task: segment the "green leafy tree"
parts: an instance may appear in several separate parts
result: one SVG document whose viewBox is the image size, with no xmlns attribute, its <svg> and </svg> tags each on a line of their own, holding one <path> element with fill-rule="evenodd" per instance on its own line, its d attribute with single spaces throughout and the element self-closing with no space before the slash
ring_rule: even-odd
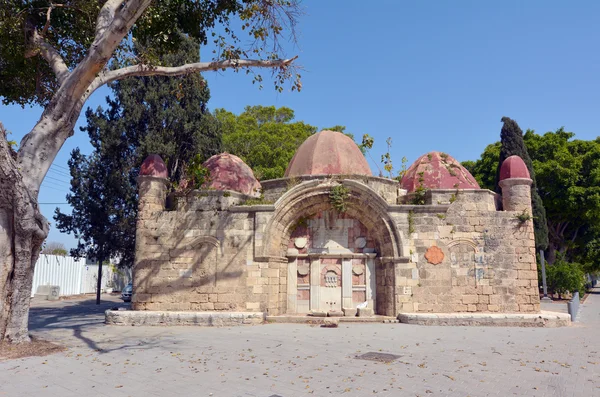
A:
<svg viewBox="0 0 600 397">
<path fill-rule="evenodd" d="M 295 58 L 285 59 L 279 39 L 290 32 L 293 39 L 299 11 L 297 0 L 255 0 L 199 1 L 183 0 L 156 1 L 148 0 L 77 0 L 61 3 L 44 0 L 4 0 L 0 4 L 0 93 L 3 103 L 38 104 L 45 107 L 38 121 L 20 143 L 15 158 L 4 129 L 0 129 L 0 247 L 0 326 L 0 339 L 15 343 L 28 342 L 29 294 L 34 266 L 48 232 L 48 223 L 39 210 L 38 193 L 49 168 L 66 139 L 73 135 L 74 126 L 89 96 L 101 86 L 130 77 L 155 75 L 172 76 L 227 69 L 244 70 L 255 73 L 256 68 L 267 68 L 275 72 L 273 81 L 276 89 L 282 91 L 284 82 L 292 80 L 292 89 L 300 89 L 301 85 L 293 63 Z M 177 52 L 181 45 L 183 37 L 191 37 L 203 44 L 213 43 L 213 60 L 168 66 L 161 64 L 161 55 Z M 145 50 L 139 54 L 133 49 L 136 44 L 143 43 Z M 255 74 L 255 81 L 262 82 L 262 76 Z"/>
<path fill-rule="evenodd" d="M 549 132 L 541 136 L 529 130 L 525 135 L 525 141 L 532 154 L 540 194 L 547 212 L 549 236 L 548 260 L 551 264 L 558 254 L 564 254 L 566 260 L 580 263 L 588 268 L 600 268 L 598 264 L 600 257 L 594 249 L 600 236 L 600 140 L 586 141 L 573 139 L 575 135 L 561 128 L 554 132 Z"/>
<path fill-rule="evenodd" d="M 461 163 L 475 178 L 481 188 L 495 191 L 497 186 L 496 175 L 496 169 L 499 161 L 501 145 L 499 141 L 486 147 L 479 160 L 475 161 L 466 161 Z"/>
<path fill-rule="evenodd" d="M 89 156 L 83 156 L 78 148 L 72 152 L 69 163 L 71 178 L 71 193 L 67 195 L 66 199 L 73 209 L 72 214 L 63 214 L 57 207 L 55 214 L 56 227 L 62 232 L 71 233 L 79 240 L 77 247 L 71 250 L 71 255 L 75 257 L 86 257 L 96 259 L 100 265 L 112 257 L 134 247 L 130 232 L 135 225 L 130 222 L 135 219 L 135 213 L 131 214 L 132 207 L 129 202 L 132 193 L 130 175 L 121 172 L 121 162 L 106 162 L 106 158 L 100 153 L 96 152 Z M 99 266 L 97 298 L 99 304 L 102 266 Z"/>
<path fill-rule="evenodd" d="M 206 106 L 210 96 L 206 82 L 200 75 L 193 74 L 185 76 L 169 77 L 158 76 L 136 77 L 112 84 L 113 96 L 107 98 L 108 109 L 86 110 L 87 126 L 80 128 L 89 135 L 94 150 L 91 156 L 84 156 L 76 149 L 71 156 L 72 191 L 66 199 L 73 207 L 72 214 L 64 214 L 57 208 L 55 217 L 58 227 L 65 232 L 74 233 L 80 240 L 78 247 L 73 251 L 73 255 L 100 258 L 119 257 L 123 266 L 132 266 L 135 249 L 135 231 L 138 202 L 136 179 L 140 165 L 149 153 L 159 154 L 166 162 L 169 177 L 174 183 L 185 176 L 189 164 L 197 168 L 197 164 L 220 151 L 221 139 L 218 123 Z M 164 64 L 178 64 L 199 61 L 198 46 L 193 39 L 183 40 L 180 52 L 165 55 Z"/>
<path fill-rule="evenodd" d="M 549 243 L 546 255 L 549 264 L 554 263 L 558 255 L 564 255 L 566 261 L 580 263 L 588 272 L 600 268 L 600 170 L 600 139 L 590 141 L 576 140 L 573 133 L 561 129 L 538 136 L 533 130 L 527 130 L 523 138 L 532 159 L 538 185 L 538 190 L 546 210 L 549 235 Z M 495 180 L 496 167 L 499 157 L 499 142 L 487 146 L 480 159 L 467 166 L 483 187 L 490 188 L 489 181 Z"/>
<path fill-rule="evenodd" d="M 536 248 L 544 250 L 548 247 L 548 228 L 546 220 L 546 212 L 541 198 L 537 190 L 536 175 L 532 162 L 523 139 L 523 132 L 515 121 L 507 117 L 503 117 L 501 121 L 504 123 L 501 132 L 501 145 L 499 161 L 497 165 L 496 180 L 496 191 L 500 193 L 501 190 L 498 184 L 501 166 L 505 159 L 513 155 L 521 157 L 527 166 L 530 176 L 533 181 L 531 188 L 532 209 L 534 222 L 534 229 Z"/>
<path fill-rule="evenodd" d="M 568 262 L 564 259 L 563 255 L 558 255 L 554 264 L 546 269 L 547 283 L 549 291 L 553 293 L 558 293 L 560 298 L 567 292 L 573 293 L 578 291 L 582 297 L 585 292 L 585 274 L 580 264 L 576 263 Z"/>
<path fill-rule="evenodd" d="M 222 133 L 223 150 L 238 156 L 250 166 L 258 178 L 263 180 L 283 177 L 287 167 L 297 149 L 306 139 L 317 131 L 317 127 L 298 121 L 294 122 L 294 111 L 286 107 L 276 108 L 272 106 L 247 106 L 239 116 L 223 109 L 216 109 L 215 115 L 221 125 Z"/>
</svg>

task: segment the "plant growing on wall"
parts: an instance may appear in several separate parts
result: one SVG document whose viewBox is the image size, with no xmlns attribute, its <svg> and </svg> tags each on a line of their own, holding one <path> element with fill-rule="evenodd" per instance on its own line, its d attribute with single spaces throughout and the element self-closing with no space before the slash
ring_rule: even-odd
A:
<svg viewBox="0 0 600 397">
<path fill-rule="evenodd" d="M 186 175 L 189 179 L 190 183 L 189 187 L 193 189 L 199 189 L 205 184 L 210 182 L 210 171 L 208 168 L 204 167 L 201 155 L 195 155 L 189 163 L 186 170 Z"/>
<path fill-rule="evenodd" d="M 523 210 L 522 212 L 516 215 L 515 216 L 521 225 L 522 224 L 523 224 L 530 220 L 534 219 L 533 218 L 530 213 L 526 211 L 528 210 Z"/>
<path fill-rule="evenodd" d="M 346 212 L 347 208 L 347 201 L 349 197 L 349 189 L 342 185 L 335 185 L 331 190 L 329 195 L 329 199 L 331 204 L 334 209 L 341 213 Z"/>
<path fill-rule="evenodd" d="M 424 172 L 419 172 L 418 175 L 418 181 L 419 183 L 413 194 L 412 198 L 411 203 L 415 205 L 425 205 L 425 196 L 426 190 L 423 184 L 424 182 Z"/>
<path fill-rule="evenodd" d="M 409 211 L 408 216 L 408 231 L 409 235 L 415 232 L 414 221 L 414 213 L 413 211 Z"/>
</svg>

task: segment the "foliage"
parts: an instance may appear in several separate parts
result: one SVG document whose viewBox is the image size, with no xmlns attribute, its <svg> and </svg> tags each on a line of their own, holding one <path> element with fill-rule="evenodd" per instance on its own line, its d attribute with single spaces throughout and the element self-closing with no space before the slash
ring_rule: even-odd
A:
<svg viewBox="0 0 600 397">
<path fill-rule="evenodd" d="M 504 123 L 501 132 L 501 147 L 499 161 L 497 165 L 496 180 L 496 190 L 499 194 L 501 190 L 497 184 L 499 180 L 501 166 L 505 159 L 513 155 L 521 157 L 527 166 L 530 176 L 533 181 L 531 188 L 532 212 L 533 210 L 535 242 L 536 242 L 536 250 L 548 248 L 548 229 L 546 217 L 546 210 L 537 189 L 536 176 L 533 164 L 523 139 L 523 132 L 515 121 L 507 117 L 503 117 L 501 121 Z"/>
<path fill-rule="evenodd" d="M 65 256 L 69 253 L 68 252 L 64 244 L 59 242 L 47 242 L 49 243 L 45 243 L 42 249 L 41 253 L 44 254 L 61 256 Z"/>
<path fill-rule="evenodd" d="M 496 176 L 495 171 L 499 162 L 500 152 L 502 146 L 501 142 L 496 142 L 486 147 L 481 155 L 481 158 L 476 161 L 465 161 L 461 163 L 475 178 L 482 189 L 488 189 L 494 191 L 496 190 Z M 490 172 L 490 170 L 494 170 L 494 172 Z"/>
<path fill-rule="evenodd" d="M 532 215 L 527 212 L 527 210 L 523 210 L 522 212 L 516 215 L 515 216 L 518 221 L 522 224 L 527 222 L 528 221 L 533 219 Z"/>
<path fill-rule="evenodd" d="M 425 197 L 427 189 L 424 186 L 424 172 L 419 172 L 418 175 L 418 180 L 419 184 L 418 185 L 415 189 L 412 195 L 411 204 L 416 205 L 425 205 L 426 202 Z"/>
<path fill-rule="evenodd" d="M 287 167 L 298 147 L 318 129 L 303 122 L 294 122 L 294 111 L 286 107 L 276 108 L 272 106 L 247 106 L 239 116 L 223 109 L 217 109 L 214 114 L 221 126 L 223 134 L 223 150 L 238 156 L 248 164 L 253 170 L 258 179 L 273 179 L 283 177 Z"/>
<path fill-rule="evenodd" d="M 600 222 L 600 139 L 585 141 L 573 139 L 576 135 L 561 128 L 553 132 L 548 132 L 540 136 L 532 130 L 526 131 L 523 138 L 528 150 L 531 155 L 540 195 L 546 210 L 549 235 L 549 244 L 547 258 L 551 265 L 554 261 L 557 253 L 563 253 L 567 260 L 581 263 L 584 268 L 589 271 L 600 268 L 600 231 L 598 226 Z M 474 161 L 474 168 L 470 170 L 479 182 L 493 180 L 495 173 L 495 163 L 494 158 L 499 159 L 499 142 L 487 147 L 480 160 Z"/>
<path fill-rule="evenodd" d="M 409 211 L 408 216 L 408 231 L 409 235 L 415 232 L 414 219 L 414 213 L 413 211 Z"/>
<path fill-rule="evenodd" d="M 350 190 L 346 187 L 342 185 L 335 185 L 330 189 L 329 199 L 332 206 L 337 212 L 343 213 L 347 211 L 347 205 L 348 205 L 347 201 L 349 197 Z"/>
<path fill-rule="evenodd" d="M 580 264 L 566 261 L 562 255 L 559 255 L 553 265 L 546 267 L 546 275 L 548 290 L 553 293 L 557 293 L 561 296 L 568 292 L 579 292 L 581 297 L 585 292 L 585 274 Z"/>
<path fill-rule="evenodd" d="M 244 201 L 241 205 L 247 206 L 260 205 L 270 205 L 274 203 L 274 201 L 272 200 L 265 199 L 264 195 L 260 194 L 262 195 L 258 198 L 250 198 Z"/>
<path fill-rule="evenodd" d="M 396 179 L 399 181 L 401 181 L 407 171 L 407 159 L 404 155 L 401 160 L 401 168 Z"/>
<path fill-rule="evenodd" d="M 374 142 L 374 138 L 372 137 L 368 134 L 364 134 L 362 138 L 362 142 L 360 146 L 361 146 L 361 150 L 367 150 L 372 149 Z"/>
<path fill-rule="evenodd" d="M 102 260 L 121 253 L 133 252 L 132 231 L 134 227 L 135 215 L 129 216 L 133 208 L 128 201 L 132 198 L 124 193 L 132 188 L 127 175 L 115 170 L 120 163 L 105 163 L 100 153 L 95 152 L 89 156 L 82 155 L 79 149 L 74 149 L 68 162 L 71 178 L 71 192 L 67 195 L 66 199 L 73 209 L 71 214 L 60 213 L 59 207 L 55 211 L 56 226 L 62 232 L 73 233 L 79 241 L 77 247 L 71 250 L 71 256 L 92 258 Z"/>
<path fill-rule="evenodd" d="M 384 170 L 389 173 L 389 178 L 393 178 L 393 164 L 390 153 L 391 149 L 392 141 L 391 136 L 386 139 L 387 148 L 387 152 L 381 156 L 381 162 L 382 162 L 384 166 Z"/>
<path fill-rule="evenodd" d="M 295 25 L 300 12 L 297 0 L 276 0 L 267 2 L 259 0 L 197 1 L 182 0 L 152 1 L 111 57 L 113 67 L 121 67 L 141 62 L 153 65 L 162 65 L 163 55 L 178 52 L 184 38 L 180 33 L 204 45 L 212 44 L 214 59 L 222 60 L 248 58 L 277 59 L 283 53 L 279 40 L 287 31 L 295 38 Z M 61 4 L 43 0 L 4 0 L 0 5 L 0 79 L 0 94 L 4 103 L 35 104 L 46 105 L 58 87 L 57 79 L 48 64 L 37 56 L 38 51 L 31 47 L 32 35 L 35 30 L 61 54 L 66 64 L 71 66 L 71 70 L 83 60 L 94 39 L 96 32 L 96 21 L 103 2 L 84 0 L 72 0 Z M 276 90 L 281 91 L 285 80 L 293 78 L 292 90 L 301 90 L 300 75 L 290 68 L 279 68 L 274 82 Z M 140 52 L 133 51 L 135 43 L 145 43 L 144 50 Z M 251 45 L 247 46 L 248 40 L 241 35 L 242 31 L 249 35 Z M 256 74 L 254 80 L 260 84 L 262 80 L 261 74 Z M 220 25 L 223 29 L 216 30 L 215 25 Z"/>
<path fill-rule="evenodd" d="M 210 170 L 203 166 L 203 159 L 201 155 L 197 154 L 189 162 L 186 169 L 186 176 L 188 179 L 189 183 L 188 187 L 190 187 L 193 189 L 199 189 L 206 183 L 210 181 Z"/>
<path fill-rule="evenodd" d="M 88 133 L 94 150 L 90 156 L 83 156 L 78 149 L 73 152 L 70 160 L 71 176 L 71 191 L 66 200 L 74 206 L 72 215 L 61 214 L 58 209 L 55 216 L 62 231 L 74 233 L 82 239 L 75 253 L 80 256 L 94 256 L 104 252 L 104 257 L 120 255 L 124 264 L 132 265 L 135 246 L 135 230 L 138 202 L 136 178 L 142 161 L 151 153 L 159 154 L 165 161 L 170 179 L 176 181 L 189 178 L 193 184 L 201 185 L 206 179 L 207 172 L 201 161 L 220 151 L 220 132 L 216 121 L 206 106 L 210 94 L 204 79 L 196 74 L 179 77 L 168 77 L 156 76 L 131 78 L 112 84 L 112 98 L 107 98 L 108 109 L 86 110 L 87 125 L 80 129 Z M 182 51 L 165 56 L 167 65 L 198 61 L 197 43 L 188 40 L 182 43 Z"/>
<path fill-rule="evenodd" d="M 288 179 L 286 183 L 286 191 L 288 191 L 295 187 L 296 186 L 301 183 L 301 180 L 299 178 L 295 177 L 292 177 Z"/>
<path fill-rule="evenodd" d="M 27 289 L 39 250 L 48 232 L 47 222 L 39 210 L 38 191 L 49 167 L 66 140 L 72 135 L 76 122 L 87 99 L 99 87 L 132 76 L 168 75 L 172 76 L 227 69 L 252 73 L 260 66 L 273 72 L 275 89 L 281 93 L 285 81 L 291 81 L 293 91 L 301 89 L 295 58 L 286 59 L 278 40 L 289 33 L 292 41 L 299 12 L 298 0 L 164 0 L 102 0 L 98 1 L 78 0 L 56 3 L 46 0 L 3 0 L 0 5 L 0 93 L 3 103 L 36 104 L 45 106 L 40 119 L 20 143 L 16 161 L 8 161 L 12 153 L 5 149 L 0 154 L 0 163 L 16 183 L 0 187 L 9 193 L 0 196 L 0 206 L 7 209 L 14 227 L 10 227 L 9 216 L 0 217 L 0 227 L 10 232 L 0 235 L 1 245 L 13 242 L 3 263 L 13 277 L 1 292 L 0 339 L 15 342 L 29 342 L 27 329 L 29 308 L 28 303 L 17 291 Z M 188 63 L 171 67 L 160 65 L 165 55 L 176 53 L 187 38 L 204 45 L 211 41 L 214 49 L 214 62 Z M 110 173 L 97 166 L 93 173 L 87 170 L 94 161 L 102 164 L 104 152 L 83 160 L 78 152 L 70 165 L 73 175 L 108 177 Z M 103 195 L 94 193 L 95 185 L 82 183 L 91 196 L 83 195 L 75 199 L 78 205 L 98 204 Z M 101 218 L 105 215 L 100 208 L 89 209 L 89 215 Z M 64 227 L 74 232 L 84 223 L 75 222 Z M 99 243 L 90 250 L 106 254 Z M 10 203 L 10 197 L 23 197 L 15 203 Z M 256 73 L 254 82 L 261 83 L 262 77 Z M 110 199 L 104 205 L 112 205 Z"/>
</svg>

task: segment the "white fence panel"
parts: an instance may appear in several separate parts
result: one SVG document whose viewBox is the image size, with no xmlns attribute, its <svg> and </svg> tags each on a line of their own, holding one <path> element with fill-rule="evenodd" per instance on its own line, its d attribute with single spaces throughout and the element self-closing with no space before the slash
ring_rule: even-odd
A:
<svg viewBox="0 0 600 397">
<path fill-rule="evenodd" d="M 73 257 L 49 255 L 41 254 L 36 264 L 33 280 L 31 296 L 33 297 L 39 286 L 46 285 L 55 285 L 60 287 L 60 296 L 64 296 L 91 293 L 96 293 L 97 284 L 98 264 L 88 263 L 84 257 L 76 261 Z M 114 267 L 109 265 L 104 265 L 102 269 L 102 275 L 101 290 L 105 292 L 108 287 L 112 288 L 116 291 L 122 290 L 131 280 L 131 269 L 114 269 Z"/>
<path fill-rule="evenodd" d="M 85 263 L 85 259 L 76 260 L 72 257 L 40 254 L 37 262 L 35 268 L 32 287 L 32 296 L 36 292 L 38 287 L 42 285 L 56 285 L 60 286 L 60 295 L 62 296 L 79 294 L 81 289 L 81 284 L 83 269 Z"/>
</svg>

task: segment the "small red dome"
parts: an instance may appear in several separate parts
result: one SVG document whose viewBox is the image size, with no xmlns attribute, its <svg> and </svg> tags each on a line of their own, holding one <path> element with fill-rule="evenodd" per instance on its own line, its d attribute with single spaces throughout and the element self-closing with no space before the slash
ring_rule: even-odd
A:
<svg viewBox="0 0 600 397">
<path fill-rule="evenodd" d="M 430 152 L 418 158 L 409 168 L 403 177 L 401 183 L 402 188 L 407 190 L 409 193 L 414 191 L 420 186 L 426 189 L 480 189 L 480 188 L 474 177 L 456 160 L 452 157 L 444 153 L 438 152 Z"/>
<path fill-rule="evenodd" d="M 502 180 L 513 178 L 522 178 L 531 179 L 530 174 L 527 167 L 522 158 L 516 155 L 514 155 L 505 159 L 501 166 L 499 179 Z"/>
<path fill-rule="evenodd" d="M 306 175 L 366 175 L 371 176 L 372 172 L 364 156 L 355 142 L 349 137 L 339 132 L 324 130 L 309 137 L 298 149 L 288 166 L 284 176 L 291 177 Z"/>
<path fill-rule="evenodd" d="M 140 168 L 140 176 L 151 176 L 161 178 L 168 178 L 168 173 L 167 168 L 164 162 L 160 156 L 156 154 L 150 154 L 143 162 Z"/>
<path fill-rule="evenodd" d="M 251 168 L 238 157 L 228 153 L 222 153 L 211 157 L 202 165 L 210 171 L 210 181 L 202 187 L 218 190 L 229 190 L 252 196 L 259 197 L 261 192 L 261 185 L 255 177 Z"/>
</svg>

